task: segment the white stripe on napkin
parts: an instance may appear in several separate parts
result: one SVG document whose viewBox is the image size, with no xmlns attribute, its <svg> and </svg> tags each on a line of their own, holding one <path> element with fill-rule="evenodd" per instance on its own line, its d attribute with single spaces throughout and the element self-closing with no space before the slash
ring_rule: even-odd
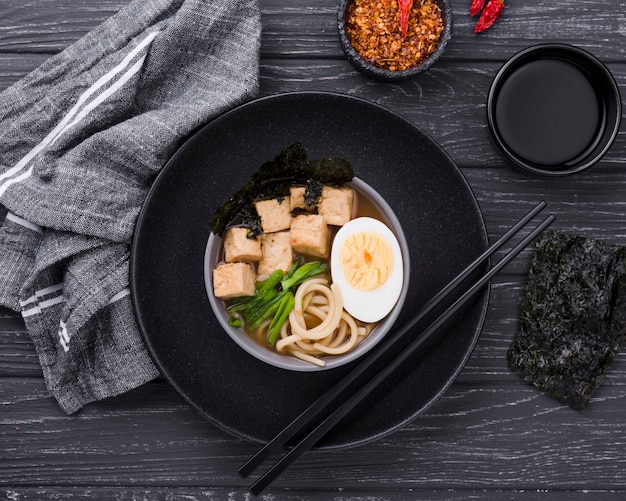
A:
<svg viewBox="0 0 626 501">
<path fill-rule="evenodd" d="M 63 321 L 60 321 L 60 326 L 58 334 L 59 334 L 59 339 L 62 346 L 65 352 L 68 352 L 69 350 L 70 337 L 67 330 L 66 325 Z"/>
<path fill-rule="evenodd" d="M 39 233 L 43 233 L 43 229 L 42 227 L 24 219 L 10 212 L 8 212 L 6 216 L 6 220 L 8 220 L 14 223 Z"/>
<path fill-rule="evenodd" d="M 130 295 L 130 289 L 128 288 L 123 289 L 123 290 L 116 294 L 110 299 L 108 304 L 111 304 L 121 299 Z"/>
<path fill-rule="evenodd" d="M 25 318 L 41 313 L 42 310 L 47 308 L 64 302 L 65 298 L 61 295 L 54 298 L 38 303 L 32 308 L 22 311 L 22 317 Z"/>
<path fill-rule="evenodd" d="M 25 306 L 36 301 L 40 298 L 58 291 L 63 290 L 64 286 L 62 282 L 36 291 L 33 295 L 26 299 L 19 302 L 20 306 Z"/>
<path fill-rule="evenodd" d="M 159 31 L 148 34 L 141 43 L 114 68 L 103 76 L 81 95 L 77 102 L 53 130 L 12 168 L 0 175 L 0 181 L 7 179 L 0 187 L 0 197 L 12 185 L 30 177 L 33 170 L 32 166 L 27 170 L 17 175 L 42 150 L 56 141 L 61 135 L 87 116 L 92 110 L 117 91 L 140 70 L 147 56 L 147 49 L 138 61 L 115 83 L 106 91 L 96 98 L 79 113 L 80 109 L 92 95 L 114 78 L 117 74 L 124 70 L 136 56 L 140 52 L 148 46 L 155 39 Z"/>
<path fill-rule="evenodd" d="M 22 315 L 24 318 L 39 314 L 44 309 L 61 303 L 65 301 L 63 293 L 50 299 L 43 301 L 39 301 L 41 297 L 63 290 L 63 283 L 50 286 L 35 292 L 35 294 L 26 299 L 19 302 L 19 303 L 22 308 L 34 303 L 34 306 L 25 310 L 22 310 Z M 128 287 L 115 294 L 108 302 L 109 305 L 130 295 L 130 289 Z"/>
<path fill-rule="evenodd" d="M 19 302 L 19 303 L 22 308 L 34 303 L 34 306 L 28 309 L 22 311 L 22 317 L 29 317 L 41 313 L 41 310 L 61 303 L 65 301 L 63 294 L 63 283 L 59 283 L 36 291 L 33 295 L 26 299 Z M 44 301 L 40 301 L 40 298 L 55 293 L 61 290 L 61 294 Z"/>
</svg>

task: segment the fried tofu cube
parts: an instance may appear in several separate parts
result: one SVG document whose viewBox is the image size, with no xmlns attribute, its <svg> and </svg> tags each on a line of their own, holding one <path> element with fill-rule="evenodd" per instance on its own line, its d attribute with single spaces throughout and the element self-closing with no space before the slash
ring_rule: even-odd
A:
<svg viewBox="0 0 626 501">
<path fill-rule="evenodd" d="M 258 201 L 254 203 L 256 211 L 260 218 L 262 228 L 264 233 L 271 233 L 286 230 L 290 228 L 292 217 L 290 204 L 288 200 L 280 198 L 271 199 Z"/>
<path fill-rule="evenodd" d="M 347 187 L 336 188 L 329 186 L 325 186 L 322 190 L 322 195 L 318 205 L 318 211 L 319 215 L 323 216 L 327 224 L 339 226 L 343 225 L 352 219 L 352 213 L 354 198 L 354 193 L 352 189 Z"/>
<path fill-rule="evenodd" d="M 213 286 L 215 296 L 222 299 L 228 299 L 240 296 L 251 296 L 255 294 L 255 285 L 256 275 L 253 266 L 248 263 L 238 262 L 240 263 L 227 263 L 216 267 L 213 271 Z"/>
<path fill-rule="evenodd" d="M 224 247 L 225 261 L 230 263 L 244 261 L 259 261 L 262 257 L 261 243 L 260 238 L 251 239 L 247 237 L 248 229 L 243 227 L 234 227 L 227 230 L 224 239 Z"/>
<path fill-rule="evenodd" d="M 261 235 L 262 258 L 258 265 L 257 271 L 258 275 L 268 275 L 279 269 L 285 272 L 289 270 L 293 263 L 293 252 L 290 243 L 290 235 L 288 231 L 280 231 L 282 232 L 266 233 Z"/>
<path fill-rule="evenodd" d="M 290 243 L 294 251 L 311 256 L 325 258 L 327 258 L 329 254 L 330 233 L 324 217 L 320 215 L 299 215 L 293 219 L 290 234 Z"/>
<path fill-rule="evenodd" d="M 297 209 L 309 211 L 313 211 L 317 206 L 316 204 L 309 206 L 306 205 L 305 198 L 306 187 L 302 186 L 291 186 L 290 189 L 290 203 L 291 211 Z"/>
</svg>

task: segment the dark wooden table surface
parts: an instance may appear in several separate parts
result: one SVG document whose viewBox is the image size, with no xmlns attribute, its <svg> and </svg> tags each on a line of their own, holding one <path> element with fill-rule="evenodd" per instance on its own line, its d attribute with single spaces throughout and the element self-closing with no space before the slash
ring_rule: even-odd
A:
<svg viewBox="0 0 626 501">
<path fill-rule="evenodd" d="M 493 282 L 490 306 L 480 339 L 464 371 L 443 397 L 424 414 L 391 435 L 365 446 L 343 450 L 314 450 L 304 456 L 263 495 L 263 499 L 434 499 L 537 500 L 626 499 L 626 355 L 619 355 L 586 411 L 580 413 L 560 404 L 520 380 L 507 369 L 505 354 L 514 334 L 530 256 L 527 250 Z M 588 50 L 606 63 L 626 95 L 626 0 L 509 1 L 504 15 L 493 28 L 481 35 L 472 34 L 473 21 L 467 14 L 470 0 L 453 0 L 454 35 L 442 60 L 418 78 L 401 84 L 379 84 L 357 73 L 343 57 L 336 31 L 336 0 L 262 0 L 261 95 L 300 90 L 335 91 L 368 99 L 403 114 L 445 147 L 464 173 L 481 207 L 491 241 L 541 199 L 545 199 L 558 217 L 554 228 L 626 245 L 626 135 L 622 132 L 602 161 L 590 171 L 564 179 L 537 178 L 506 166 L 489 138 L 484 103 L 491 80 L 504 61 L 522 48 L 543 41 L 568 42 Z M 161 379 L 122 396 L 88 406 L 75 416 L 67 417 L 47 392 L 35 352 L 20 315 L 0 307 L 0 498 L 14 500 L 67 499 L 127 500 L 144 499 L 249 499 L 246 482 L 239 478 L 235 470 L 258 446 L 234 438 L 204 421 Z M 118 10 L 128 0 L 3 0 L 0 4 L 0 89 L 6 88 Z"/>
</svg>

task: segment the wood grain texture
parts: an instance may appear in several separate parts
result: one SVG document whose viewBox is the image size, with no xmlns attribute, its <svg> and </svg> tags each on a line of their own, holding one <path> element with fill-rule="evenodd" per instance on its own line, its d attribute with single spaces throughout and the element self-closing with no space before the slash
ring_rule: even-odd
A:
<svg viewBox="0 0 626 501">
<path fill-rule="evenodd" d="M 254 498 L 263 501 L 319 501 L 404 501 L 408 500 L 461 501 L 588 501 L 593 496 L 600 496 L 603 501 L 623 501 L 624 491 L 585 492 L 562 490 L 500 490 L 489 491 L 478 489 L 431 489 L 399 488 L 391 490 L 352 490 L 348 492 L 343 489 L 273 489 L 257 497 L 233 489 L 205 486 L 197 488 L 152 488 L 114 487 L 105 488 L 58 488 L 52 487 L 0 489 L 0 495 L 11 501 L 73 500 L 118 501 L 215 501 L 219 500 L 238 501 L 249 501 Z"/>
<path fill-rule="evenodd" d="M 394 433 L 372 443 L 346 450 L 314 450 L 299 460 L 259 500 L 393 500 L 418 499 L 447 500 L 620 500 L 626 497 L 626 352 L 618 356 L 587 410 L 579 413 L 561 405 L 510 373 L 504 357 L 515 331 L 531 253 L 528 249 L 492 282 L 489 310 L 480 339 L 463 372 L 442 399 L 421 416 Z M 623 131 L 602 162 L 587 172 L 565 179 L 537 178 L 510 168 L 496 151 L 486 126 L 485 101 L 491 80 L 505 60 L 523 47 L 544 41 L 563 41 L 585 48 L 603 60 L 614 74 L 623 93 L 626 88 L 626 0 L 563 0 L 559 2 L 507 2 L 505 13 L 494 28 L 479 36 L 472 34 L 474 20 L 467 15 L 469 0 L 453 0 L 454 36 L 442 60 L 419 78 L 399 84 L 379 84 L 357 73 L 343 57 L 336 33 L 336 1 L 292 2 L 285 0 L 260 0 L 263 21 L 260 95 L 297 91 L 331 91 L 368 99 L 402 115 L 438 140 L 462 170 L 482 209 L 489 238 L 493 241 L 539 200 L 546 199 L 557 218 L 554 228 L 626 245 L 626 139 Z M 14 500 L 76 499 L 113 500 L 174 500 L 253 499 L 235 470 L 257 448 L 206 423 L 161 379 L 124 395 L 88 406 L 74 417 L 65 416 L 45 388 L 36 354 L 19 314 L 0 307 L 0 498 Z M 129 0 L 4 0 L 0 5 L 0 90 L 5 89 L 127 4 Z"/>
<path fill-rule="evenodd" d="M 492 60 L 507 57 L 532 43 L 558 40 L 579 45 L 610 61 L 620 62 L 626 52 L 624 37 L 626 33 L 626 0 L 612 0 L 600 3 L 594 0 L 564 0 L 558 3 L 535 2 L 511 3 L 498 23 L 498 28 L 479 35 L 472 33 L 475 22 L 467 13 L 470 0 L 452 0 L 453 12 L 453 38 L 445 55 L 445 59 L 480 60 Z M 0 29 L 0 52 L 58 52 L 129 3 L 128 0 L 108 0 L 95 3 L 72 0 L 5 0 L 1 6 Z M 316 0 L 314 4 L 309 2 L 290 2 L 286 4 L 283 0 L 260 0 L 263 27 L 262 56 L 301 59 L 305 60 L 330 57 L 343 58 L 337 35 L 337 0 Z"/>
<path fill-rule="evenodd" d="M 306 454 L 275 484 L 279 489 L 331 490 L 356 487 L 363 491 L 406 489 L 490 489 L 497 485 L 518 490 L 556 489 L 569 491 L 588 488 L 591 480 L 597 490 L 626 489 L 626 467 L 623 449 L 626 438 L 626 425 L 622 418 L 626 395 L 624 386 L 605 386 L 586 412 L 580 413 L 560 405 L 523 384 L 457 384 L 425 414 L 394 434 L 368 445 L 344 450 L 317 450 Z M 8 389 L 5 383 L 0 388 L 0 401 L 3 405 L 0 455 L 11 460 L 0 463 L 0 486 L 79 486 L 105 487 L 113 485 L 136 486 L 198 487 L 205 486 L 243 488 L 247 483 L 236 476 L 236 469 L 256 448 L 255 444 L 244 443 L 207 424 L 182 402 L 164 382 L 151 383 L 120 398 L 95 404 L 71 420 L 62 415 L 39 380 L 15 378 Z"/>
</svg>

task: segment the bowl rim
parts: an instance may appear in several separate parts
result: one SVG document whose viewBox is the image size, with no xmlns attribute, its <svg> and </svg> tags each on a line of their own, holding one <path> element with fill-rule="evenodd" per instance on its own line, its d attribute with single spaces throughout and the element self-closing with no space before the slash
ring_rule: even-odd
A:
<svg viewBox="0 0 626 501">
<path fill-rule="evenodd" d="M 275 367 L 288 370 L 302 372 L 310 372 L 334 369 L 349 363 L 366 354 L 378 344 L 392 330 L 403 307 L 408 293 L 410 272 L 410 256 L 407 240 L 399 220 L 388 202 L 371 186 L 356 176 L 344 186 L 350 186 L 367 196 L 370 200 L 381 212 L 386 219 L 386 223 L 397 239 L 401 249 L 403 268 L 403 281 L 400 294 L 397 301 L 388 315 L 382 319 L 372 332 L 353 349 L 345 354 L 327 358 L 325 366 L 319 366 L 296 358 L 290 355 L 283 355 L 262 347 L 239 329 L 228 325 L 228 317 L 225 311 L 221 300 L 213 295 L 212 271 L 217 263 L 217 252 L 221 245 L 222 238 L 211 232 L 207 242 L 204 259 L 204 281 L 207 295 L 214 314 L 223 330 L 242 349 L 255 358 Z"/>
<path fill-rule="evenodd" d="M 365 60 L 357 50 L 352 45 L 348 37 L 345 26 L 348 7 L 353 0 L 340 0 L 337 12 L 337 21 L 340 43 L 345 55 L 353 66 L 366 75 L 378 80 L 388 81 L 393 82 L 405 80 L 415 76 L 423 72 L 432 66 L 443 54 L 452 35 L 453 19 L 452 9 L 449 0 L 433 0 L 441 7 L 444 28 L 440 38 L 439 43 L 435 51 L 423 61 L 417 65 L 405 70 L 393 71 L 384 69 L 373 65 Z"/>
<path fill-rule="evenodd" d="M 611 146 L 619 132 L 621 121 L 621 95 L 615 78 L 606 66 L 595 56 L 586 50 L 571 44 L 547 42 L 530 46 L 521 50 L 508 59 L 498 71 L 492 81 L 487 98 L 487 119 L 492 138 L 506 159 L 521 169 L 531 173 L 554 177 L 570 175 L 587 169 L 598 162 Z M 506 80 L 515 70 L 530 62 L 541 58 L 558 59 L 569 62 L 581 70 L 589 71 L 590 67 L 601 78 L 603 83 L 610 91 L 604 95 L 605 109 L 609 103 L 615 106 L 615 117 L 610 116 L 608 108 L 604 112 L 605 125 L 598 134 L 599 141 L 583 158 L 575 162 L 572 166 L 568 166 L 566 162 L 555 168 L 549 168 L 540 164 L 528 161 L 513 151 L 499 133 L 495 110 L 499 91 Z M 592 85 L 596 91 L 597 85 Z M 601 148 L 597 149 L 601 143 Z"/>
</svg>

